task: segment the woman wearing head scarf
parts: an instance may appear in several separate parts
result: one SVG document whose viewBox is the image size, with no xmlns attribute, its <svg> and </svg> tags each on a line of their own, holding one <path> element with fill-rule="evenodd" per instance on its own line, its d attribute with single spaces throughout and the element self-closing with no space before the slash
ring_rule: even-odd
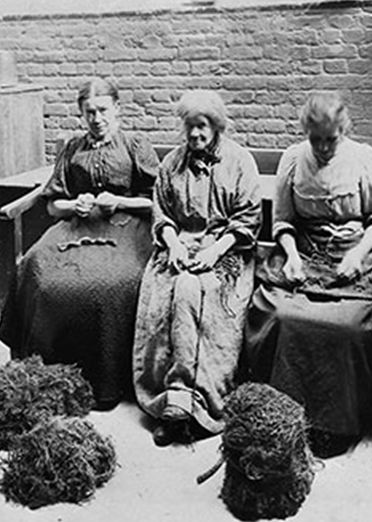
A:
<svg viewBox="0 0 372 522">
<path fill-rule="evenodd" d="M 33 353 L 39 353 L 46 363 L 78 363 L 82 368 L 83 374 L 92 384 L 98 408 L 111 409 L 131 387 L 131 357 L 138 286 L 143 270 L 152 250 L 149 213 L 152 206 L 152 186 L 158 171 L 157 157 L 149 141 L 139 134 L 129 137 L 120 128 L 119 92 L 111 82 L 96 77 L 83 84 L 78 95 L 78 104 L 89 131 L 85 135 L 70 139 L 58 156 L 53 174 L 43 191 L 50 214 L 58 220 L 28 252 L 20 265 L 3 313 L 0 334 L 3 341 L 10 346 L 12 358 L 23 358 Z"/>
<path fill-rule="evenodd" d="M 346 107 L 338 94 L 313 94 L 303 108 L 301 120 L 307 140 L 289 147 L 282 157 L 277 176 L 273 232 L 278 246 L 258 270 L 262 283 L 254 295 L 248 314 L 246 329 L 246 348 L 254 378 L 267 381 L 304 405 L 313 430 L 315 450 L 324 455 L 343 450 L 354 437 L 371 428 L 372 386 L 371 372 L 372 368 L 372 281 L 370 277 L 372 262 L 372 147 L 358 143 L 345 135 L 350 123 Z"/>
<path fill-rule="evenodd" d="M 195 91 L 184 94 L 176 109 L 184 125 L 186 143 L 176 148 L 165 157 L 155 188 L 153 230 L 155 249 L 146 269 L 141 288 L 137 317 L 134 353 L 134 380 L 135 390 L 140 406 L 159 422 L 154 432 L 155 444 L 164 445 L 202 434 L 214 434 L 221 431 L 223 398 L 235 385 L 237 365 L 242 343 L 244 313 L 253 289 L 253 267 L 252 250 L 255 244 L 260 221 L 260 198 L 256 163 L 248 151 L 224 136 L 226 121 L 225 107 L 218 94 L 207 91 Z"/>
</svg>

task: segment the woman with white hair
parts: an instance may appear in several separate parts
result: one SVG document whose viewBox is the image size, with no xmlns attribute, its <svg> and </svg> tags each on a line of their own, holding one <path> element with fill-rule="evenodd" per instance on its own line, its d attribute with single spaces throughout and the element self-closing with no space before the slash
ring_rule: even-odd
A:
<svg viewBox="0 0 372 522">
<path fill-rule="evenodd" d="M 141 288 L 137 317 L 134 351 L 134 385 L 139 405 L 150 415 L 160 421 L 154 432 L 154 443 L 163 445 L 221 431 L 223 398 L 236 385 L 236 371 L 242 343 L 244 314 L 253 289 L 253 262 L 252 253 L 260 223 L 260 199 L 257 168 L 252 156 L 247 150 L 223 135 L 227 121 L 224 104 L 218 94 L 207 91 L 195 91 L 184 94 L 176 108 L 184 124 L 186 143 L 176 148 L 165 157 L 155 186 L 153 231 L 155 250 L 146 268 Z"/>
<path fill-rule="evenodd" d="M 254 380 L 266 381 L 304 405 L 312 428 L 313 449 L 323 457 L 343 451 L 350 442 L 372 428 L 371 412 L 372 404 L 372 281 L 370 277 L 372 264 L 372 148 L 349 138 L 346 133 L 350 124 L 347 110 L 340 96 L 335 94 L 312 94 L 303 108 L 301 119 L 306 139 L 289 147 L 282 157 L 278 170 L 274 214 L 273 234 L 278 246 L 256 272 L 262 283 L 254 294 L 248 313 L 246 328 L 246 348 Z"/>
</svg>

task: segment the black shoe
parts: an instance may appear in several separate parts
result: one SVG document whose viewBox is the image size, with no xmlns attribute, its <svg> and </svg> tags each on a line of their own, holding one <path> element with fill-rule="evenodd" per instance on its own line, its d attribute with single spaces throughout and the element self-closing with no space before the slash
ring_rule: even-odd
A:
<svg viewBox="0 0 372 522">
<path fill-rule="evenodd" d="M 329 432 L 314 429 L 310 433 L 309 441 L 310 447 L 315 456 L 324 459 L 341 455 L 355 448 L 359 440 L 359 438 L 355 436 L 334 434 Z"/>
<path fill-rule="evenodd" d="M 171 423 L 160 423 L 155 429 L 153 433 L 153 438 L 155 445 L 162 447 L 168 446 L 174 442 L 174 429 Z"/>
<path fill-rule="evenodd" d="M 106 400 L 96 401 L 95 406 L 94 404 L 93 410 L 102 412 L 109 411 L 113 410 L 119 403 L 121 399 L 117 399 L 115 400 Z"/>
</svg>

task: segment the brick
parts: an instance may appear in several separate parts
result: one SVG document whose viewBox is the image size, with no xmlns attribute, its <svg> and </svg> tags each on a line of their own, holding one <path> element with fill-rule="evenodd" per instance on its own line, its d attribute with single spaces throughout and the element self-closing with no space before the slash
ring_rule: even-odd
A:
<svg viewBox="0 0 372 522">
<path fill-rule="evenodd" d="M 365 31 L 359 28 L 354 28 L 356 29 L 347 29 L 343 30 L 342 35 L 342 40 L 347 43 L 360 43 L 364 41 L 365 37 Z"/>
<path fill-rule="evenodd" d="M 98 59 L 102 59 L 97 51 L 93 50 L 78 51 L 74 50 L 66 50 L 65 54 L 66 55 L 62 57 L 62 61 L 73 62 L 89 62 L 89 63 L 98 61 Z"/>
<path fill-rule="evenodd" d="M 234 126 L 237 132 L 251 132 L 254 130 L 255 122 L 251 120 L 248 120 L 244 118 L 234 118 Z"/>
<path fill-rule="evenodd" d="M 77 102 L 77 92 L 74 90 L 63 90 L 59 91 L 59 98 L 61 102 L 68 103 L 72 104 L 76 102 Z"/>
<path fill-rule="evenodd" d="M 141 105 L 145 105 L 147 103 L 151 102 L 152 98 L 151 94 L 152 90 L 135 90 L 133 93 L 133 103 Z"/>
<path fill-rule="evenodd" d="M 147 35 L 143 38 L 141 43 L 143 48 L 147 49 L 151 49 L 155 47 L 160 47 L 161 45 L 161 38 L 158 36 L 154 34 L 150 34 L 148 35 Z"/>
<path fill-rule="evenodd" d="M 60 74 L 68 76 L 77 74 L 77 67 L 75 63 L 62 63 L 60 66 L 59 71 L 60 69 Z"/>
<path fill-rule="evenodd" d="M 151 63 L 144 63 L 137 62 L 133 63 L 133 75 L 138 76 L 148 76 L 150 73 Z"/>
<path fill-rule="evenodd" d="M 52 51 L 42 51 L 34 52 L 33 55 L 33 61 L 43 63 L 43 64 L 48 63 L 62 63 L 66 61 L 66 56 L 64 52 L 65 51 L 56 51 L 50 50 Z"/>
<path fill-rule="evenodd" d="M 186 61 L 173 61 L 171 65 L 171 74 L 178 75 L 184 75 L 189 74 L 190 70 L 190 63 Z"/>
<path fill-rule="evenodd" d="M 367 45 L 362 45 L 359 49 L 359 54 L 361 58 L 372 59 L 372 43 L 371 43 Z"/>
<path fill-rule="evenodd" d="M 79 61 L 76 65 L 76 70 L 78 75 L 93 75 L 95 71 L 95 65 L 91 63 L 84 63 L 86 62 L 79 63 Z"/>
<path fill-rule="evenodd" d="M 156 129 L 157 127 L 157 121 L 155 117 L 151 116 L 145 116 L 143 117 L 134 119 L 133 124 L 136 129 L 143 130 L 147 130 Z"/>
<path fill-rule="evenodd" d="M 125 76 L 120 78 L 119 78 L 117 82 L 119 90 L 120 89 L 134 89 L 138 87 L 138 79 L 132 76 Z"/>
<path fill-rule="evenodd" d="M 107 62 L 97 62 L 95 65 L 95 74 L 99 76 L 111 76 L 113 72 L 113 67 L 115 66 L 111 63 Z"/>
<path fill-rule="evenodd" d="M 255 99 L 255 95 L 254 91 L 244 90 L 245 91 L 240 91 L 233 93 L 229 100 L 230 103 L 241 104 L 245 104 L 253 102 Z"/>
<path fill-rule="evenodd" d="M 138 104 L 132 103 L 127 103 L 122 105 L 122 110 L 123 116 L 124 114 L 126 118 L 131 117 L 135 117 L 144 116 L 144 111 L 143 107 L 139 106 Z"/>
<path fill-rule="evenodd" d="M 311 52 L 312 58 L 321 58 L 325 59 L 330 58 L 356 58 L 358 55 L 358 51 L 356 45 L 349 45 L 336 44 L 332 45 L 321 45 L 318 47 L 312 48 Z"/>
<path fill-rule="evenodd" d="M 305 28 L 301 31 L 295 31 L 291 33 L 291 37 L 293 41 L 294 44 L 305 44 L 310 46 L 317 45 L 319 44 L 320 36 L 318 32 L 315 29 Z"/>
<path fill-rule="evenodd" d="M 160 117 L 157 119 L 157 123 L 156 128 L 163 130 L 173 130 L 179 127 L 179 122 L 177 118 L 169 116 L 164 116 L 166 117 Z"/>
<path fill-rule="evenodd" d="M 234 62 L 229 60 L 230 61 L 211 61 L 204 61 L 191 62 L 191 74 L 200 75 L 207 75 L 211 74 L 222 75 L 230 74 L 234 72 Z"/>
<path fill-rule="evenodd" d="M 350 14 L 350 15 L 346 14 L 338 15 L 331 14 L 331 16 L 329 16 L 329 21 L 330 25 L 337 28 L 348 29 L 349 29 L 356 26 L 357 24 L 357 20 L 354 16 Z"/>
<path fill-rule="evenodd" d="M 324 63 L 324 70 L 326 73 L 337 74 L 344 74 L 348 72 L 348 68 L 347 61 L 345 60 L 339 60 L 335 59 L 337 60 L 325 60 Z"/>
<path fill-rule="evenodd" d="M 134 69 L 134 63 L 132 62 L 115 62 L 114 64 L 113 62 L 113 67 L 112 71 L 115 76 L 130 76 L 134 74 L 135 74 Z"/>
<path fill-rule="evenodd" d="M 167 75 L 170 73 L 171 69 L 171 64 L 168 62 L 163 62 L 159 63 L 153 63 L 150 69 L 150 73 L 153 75 L 158 76 L 162 76 Z"/>
<path fill-rule="evenodd" d="M 310 57 L 310 48 L 307 46 L 302 45 L 302 46 L 297 45 L 292 47 L 291 48 L 289 52 L 289 53 L 291 57 L 291 60 L 298 60 L 305 61 L 309 59 Z"/>
<path fill-rule="evenodd" d="M 340 29 L 330 28 L 326 28 L 321 34 L 321 38 L 324 43 L 329 44 L 337 44 L 341 43 L 342 39 L 342 32 Z"/>
<path fill-rule="evenodd" d="M 152 101 L 157 102 L 166 103 L 170 103 L 172 100 L 172 93 L 169 89 L 164 89 L 162 90 L 148 91 L 149 96 Z"/>
<path fill-rule="evenodd" d="M 216 47 L 205 47 L 191 46 L 189 47 L 180 48 L 178 56 L 181 60 L 216 60 L 220 58 L 220 50 Z"/>
<path fill-rule="evenodd" d="M 271 148 L 275 148 L 276 144 L 275 137 L 269 136 L 265 134 L 261 135 L 261 134 L 248 133 L 246 137 L 246 141 L 245 142 L 247 146 L 256 147 Z"/>
<path fill-rule="evenodd" d="M 372 28 L 372 11 L 370 8 L 371 14 L 366 14 L 360 18 L 360 22 L 366 27 L 368 28 Z M 365 5 L 365 8 L 364 8 L 367 13 L 368 9 Z"/>
<path fill-rule="evenodd" d="M 227 59 L 232 60 L 239 60 L 258 59 L 264 57 L 264 49 L 260 46 L 257 45 L 249 47 L 247 46 L 243 46 L 229 47 L 224 49 L 221 53 L 221 58 L 225 60 Z"/>
<path fill-rule="evenodd" d="M 68 117 L 61 120 L 61 122 L 60 127 L 65 130 L 68 129 L 72 130 L 76 130 L 81 128 L 81 121 L 79 118 L 75 117 Z"/>
<path fill-rule="evenodd" d="M 89 40 L 87 38 L 77 37 L 79 38 L 74 38 L 66 39 L 64 46 L 65 48 L 69 48 L 77 50 L 85 50 L 89 44 Z"/>
<path fill-rule="evenodd" d="M 169 103 L 152 103 L 146 105 L 146 110 L 147 114 L 154 116 L 167 116 L 172 115 L 173 111 L 172 108 Z"/>
<path fill-rule="evenodd" d="M 265 90 L 257 93 L 255 97 L 256 104 L 257 103 L 266 105 L 270 104 L 273 106 L 279 105 L 288 101 L 288 90 L 275 90 L 274 92 L 270 92 Z"/>
<path fill-rule="evenodd" d="M 59 72 L 59 67 L 57 64 L 49 63 L 44 65 L 44 74 L 48 76 L 54 76 L 58 74 Z"/>
<path fill-rule="evenodd" d="M 156 49 L 137 49 L 137 55 L 138 59 L 146 62 L 148 61 L 152 62 L 153 61 L 166 61 L 175 59 L 177 56 L 177 50 L 172 48 L 158 48 L 160 49 L 154 48 Z"/>
<path fill-rule="evenodd" d="M 289 103 L 285 103 L 274 107 L 273 114 L 273 116 L 277 118 L 281 118 L 284 120 L 294 120 L 298 119 L 298 108 L 294 106 Z M 287 98 L 288 100 L 288 95 Z"/>
<path fill-rule="evenodd" d="M 370 136 L 372 135 L 372 122 L 370 121 L 354 121 L 353 124 L 353 132 L 357 133 L 358 134 Z"/>
</svg>

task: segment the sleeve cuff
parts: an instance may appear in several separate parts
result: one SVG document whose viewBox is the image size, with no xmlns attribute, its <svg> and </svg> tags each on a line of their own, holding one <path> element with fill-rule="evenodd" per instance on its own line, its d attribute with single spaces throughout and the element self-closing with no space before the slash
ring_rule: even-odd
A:
<svg viewBox="0 0 372 522">
<path fill-rule="evenodd" d="M 281 221 L 278 222 L 274 223 L 273 228 L 273 239 L 276 241 L 278 237 L 284 233 L 288 233 L 294 236 L 297 236 L 295 227 L 291 224 L 287 222 Z"/>
</svg>

